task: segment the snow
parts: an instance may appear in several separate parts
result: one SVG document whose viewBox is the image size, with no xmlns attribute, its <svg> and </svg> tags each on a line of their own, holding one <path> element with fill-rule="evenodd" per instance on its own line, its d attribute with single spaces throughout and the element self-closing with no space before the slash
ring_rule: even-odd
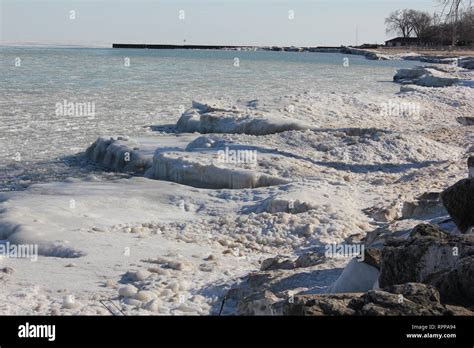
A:
<svg viewBox="0 0 474 348">
<path fill-rule="evenodd" d="M 15 273 L 11 276 L 22 285 L 22 290 L 26 295 L 18 305 L 6 299 L 16 287 L 11 283 L 5 284 L 1 296 L 0 313 L 25 313 L 24 306 L 30 308 L 26 313 L 47 314 L 55 313 L 108 314 L 99 299 L 111 299 L 126 312 L 141 312 L 153 295 L 149 293 L 138 293 L 139 304 L 127 305 L 119 297 L 131 294 L 131 285 L 142 291 L 163 292 L 160 314 L 179 312 L 180 299 L 173 300 L 177 294 L 186 294 L 187 300 L 195 306 L 193 313 L 201 313 L 204 308 L 210 309 L 215 298 L 199 298 L 198 294 L 202 286 L 211 282 L 225 282 L 243 275 L 250 269 L 258 268 L 254 261 L 261 253 L 250 254 L 245 257 L 223 254 L 224 247 L 217 242 L 218 237 L 200 233 L 200 229 L 184 228 L 182 223 L 196 219 L 196 210 L 218 214 L 235 211 L 237 207 L 226 200 L 210 197 L 206 191 L 163 181 L 148 180 L 144 177 L 104 182 L 80 182 L 33 185 L 26 191 L 8 194 L 8 200 L 1 204 L 3 210 L 0 221 L 0 230 L 4 231 L 13 219 L 22 230 L 28 229 L 31 233 L 22 233 L 21 241 L 17 231 L 7 237 L 11 242 L 53 244 L 60 241 L 62 245 L 81 253 L 81 257 L 74 258 L 74 267 L 70 266 L 69 255 L 41 251 L 37 262 L 18 259 L 4 259 L 0 261 L 5 266 L 14 265 Z M 154 261 L 160 255 L 167 255 L 169 266 L 161 268 Z M 71 300 L 63 301 L 65 295 L 74 295 L 79 306 L 70 306 Z M 165 283 L 177 282 L 178 292 L 173 286 L 168 296 Z M 209 262 L 202 261 L 211 254 L 215 255 L 215 261 Z M 203 269 L 205 263 L 212 267 L 213 273 Z M 128 286 L 126 291 L 117 285 L 124 282 Z M 75 200 L 75 208 L 70 208 L 70 198 Z M 133 278 L 127 278 L 126 272 L 135 272 Z M 156 310 L 156 303 L 147 305 Z M 50 281 L 59 276 L 55 282 Z"/>
<path fill-rule="evenodd" d="M 438 191 L 466 176 L 466 162 L 469 128 L 458 123 L 457 118 L 472 114 L 474 90 L 460 83 L 443 89 L 416 85 L 402 86 L 400 93 L 393 95 L 306 92 L 227 104 L 223 102 L 197 102 L 177 120 L 177 124 L 138 136 L 101 136 L 77 160 L 86 178 L 31 185 L 26 190 L 0 194 L 0 238 L 5 242 L 39 245 L 39 255 L 36 263 L 26 259 L 1 258 L 0 264 L 15 271 L 0 275 L 3 279 L 0 306 L 0 314 L 111 314 L 101 301 L 109 301 L 125 314 L 216 314 L 226 290 L 250 272 L 260 269 L 261 261 L 280 254 L 296 257 L 306 251 L 319 250 L 327 245 L 359 240 L 385 224 L 374 220 L 364 212 L 373 207 L 389 207 L 409 201 L 421 193 Z M 352 259 L 331 288 L 333 292 L 365 291 L 376 286 L 377 269 Z M 420 105 L 418 114 L 381 113 L 390 100 L 399 104 L 406 103 Z M 423 70 L 424 74 L 467 80 L 472 72 L 447 68 L 443 70 Z M 332 275 L 319 284 L 317 279 L 307 286 L 308 291 L 326 291 L 329 280 L 337 273 L 332 259 L 322 266 Z M 408 229 L 419 217 L 396 222 Z M 421 75 L 418 71 L 400 74 L 408 80 Z M 128 178 L 116 179 L 117 173 L 129 173 Z"/>
</svg>

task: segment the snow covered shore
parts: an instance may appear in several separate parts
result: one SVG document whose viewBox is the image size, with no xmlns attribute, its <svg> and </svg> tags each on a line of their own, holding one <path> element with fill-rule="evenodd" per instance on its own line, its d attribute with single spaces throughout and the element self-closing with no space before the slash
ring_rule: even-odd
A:
<svg viewBox="0 0 474 348">
<path fill-rule="evenodd" d="M 467 175 L 466 161 L 472 149 L 473 126 L 460 123 L 459 119 L 471 116 L 474 105 L 473 71 L 461 69 L 430 68 L 400 72 L 396 80 L 405 84 L 391 100 L 307 93 L 291 97 L 291 109 L 284 98 L 277 98 L 266 104 L 255 100 L 232 105 L 196 102 L 176 122 L 176 126 L 151 137 L 126 138 L 112 135 L 101 137 L 80 156 L 84 166 L 92 164 L 96 170 L 125 173 L 131 178 L 106 180 L 91 173 L 85 180 L 70 179 L 65 182 L 32 185 L 25 191 L 1 194 L 0 199 L 0 239 L 17 244 L 39 246 L 37 260 L 7 257 L 0 259 L 0 314 L 111 314 L 113 305 L 116 314 L 219 314 L 225 293 L 244 294 L 251 272 L 264 271 L 279 273 L 273 280 L 263 277 L 279 299 L 297 294 L 368 290 L 375 286 L 376 270 L 353 262 L 351 255 L 341 254 L 317 258 L 330 245 L 355 245 L 370 237 L 372 244 L 383 243 L 384 236 L 393 232 L 406 236 L 409 230 L 422 221 L 441 222 L 446 215 L 442 208 L 419 199 L 424 194 L 441 191 Z M 224 303 L 223 314 L 245 313 L 248 308 L 237 301 Z M 335 109 L 346 111 L 344 116 L 331 116 Z M 286 259 L 296 259 L 297 268 L 290 266 Z M 283 261 L 264 261 L 281 255 Z M 453 82 L 439 87 L 439 80 Z"/>
</svg>

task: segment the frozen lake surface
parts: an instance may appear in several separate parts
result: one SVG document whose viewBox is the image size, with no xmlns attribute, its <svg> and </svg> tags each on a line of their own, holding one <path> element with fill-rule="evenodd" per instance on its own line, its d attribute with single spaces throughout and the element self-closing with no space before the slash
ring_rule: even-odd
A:
<svg viewBox="0 0 474 348">
<path fill-rule="evenodd" d="M 5 191 L 22 189 L 32 183 L 62 179 L 68 176 L 81 176 L 77 169 L 66 165 L 67 157 L 82 151 L 100 135 L 115 135 L 139 136 L 157 134 L 150 126 L 169 123 L 174 124 L 182 112 L 190 106 L 192 100 L 224 99 L 233 102 L 237 100 L 251 100 L 268 101 L 268 110 L 286 111 L 292 104 L 289 98 L 276 105 L 271 102 L 272 98 L 292 97 L 311 91 L 312 115 L 326 115 L 329 106 L 341 111 L 330 111 L 337 117 L 351 112 L 344 99 L 330 99 L 329 103 L 340 105 L 329 105 L 327 95 L 347 96 L 355 105 L 361 100 L 385 101 L 400 88 L 390 81 L 397 68 L 415 66 L 417 62 L 399 61 L 368 61 L 364 57 L 327 53 L 253 52 L 221 51 L 99 49 L 4 47 L 0 47 L 0 190 Z M 94 106 L 94 117 L 61 115 L 56 113 L 57 103 L 86 103 Z M 293 110 L 295 117 L 305 119 L 301 109 Z"/>
</svg>

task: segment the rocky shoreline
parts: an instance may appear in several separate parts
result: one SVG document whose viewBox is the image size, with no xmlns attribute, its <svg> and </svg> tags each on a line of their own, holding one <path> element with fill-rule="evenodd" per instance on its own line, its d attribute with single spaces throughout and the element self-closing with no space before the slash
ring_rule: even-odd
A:
<svg viewBox="0 0 474 348">
<path fill-rule="evenodd" d="M 407 233 L 374 231 L 360 241 L 363 252 L 362 260 L 353 259 L 339 278 L 334 284 L 332 290 L 333 294 L 300 294 L 297 286 L 288 279 L 311 278 L 311 273 L 318 270 L 318 266 L 328 261 L 328 256 L 321 252 L 305 254 L 294 260 L 277 256 L 264 261 L 260 271 L 252 273 L 238 286 L 229 291 L 224 301 L 231 303 L 236 315 L 456 315 L 474 315 L 474 233 L 473 211 L 474 179 L 470 178 L 461 180 L 441 193 L 431 193 L 420 203 L 433 212 L 445 208 L 451 217 L 441 222 L 446 225 L 451 221 L 457 225 L 453 232 L 444 230 L 438 225 L 427 223 L 418 225 Z M 474 157 L 470 156 L 468 163 L 472 163 Z M 365 287 L 367 292 L 357 291 Z"/>
</svg>

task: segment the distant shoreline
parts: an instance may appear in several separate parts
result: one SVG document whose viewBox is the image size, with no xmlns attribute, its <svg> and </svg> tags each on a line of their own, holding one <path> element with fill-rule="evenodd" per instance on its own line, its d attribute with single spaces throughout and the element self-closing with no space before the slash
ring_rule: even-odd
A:
<svg viewBox="0 0 474 348">
<path fill-rule="evenodd" d="M 249 46 L 227 45 L 185 45 L 163 44 L 138 44 L 134 43 L 130 44 L 117 43 L 113 43 L 111 48 L 139 49 L 190 49 L 213 50 L 243 50 L 254 51 L 258 50 L 273 51 L 281 51 L 298 52 L 323 50 L 343 50 L 346 46 L 322 46 L 308 47 L 286 46 Z"/>
</svg>

